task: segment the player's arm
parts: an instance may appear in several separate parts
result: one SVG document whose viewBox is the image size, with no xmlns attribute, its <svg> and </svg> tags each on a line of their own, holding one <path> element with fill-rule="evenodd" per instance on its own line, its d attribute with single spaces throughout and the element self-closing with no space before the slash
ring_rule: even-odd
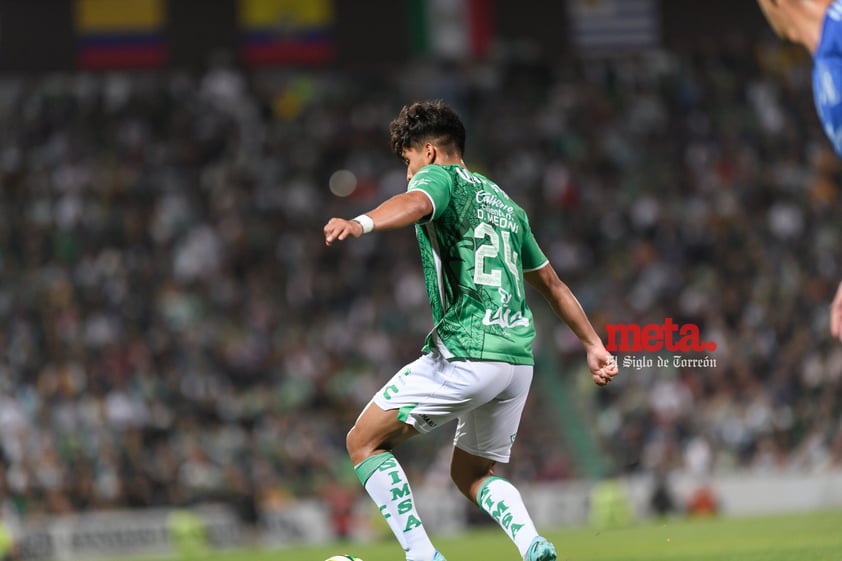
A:
<svg viewBox="0 0 842 561">
<path fill-rule="evenodd" d="M 542 268 L 524 273 L 525 280 L 542 294 L 558 317 L 562 319 L 568 325 L 581 341 L 588 355 L 588 365 L 592 373 L 594 382 L 600 385 L 605 385 L 619 372 L 615 359 L 605 348 L 603 343 L 595 331 L 578 300 L 566 284 L 559 277 L 550 263 L 546 263 Z"/>
<path fill-rule="evenodd" d="M 370 226 L 371 230 L 392 230 L 411 225 L 424 219 L 433 212 L 433 205 L 429 197 L 423 191 L 409 191 L 390 198 L 373 210 L 355 219 L 331 218 L 324 228 L 325 241 L 327 245 L 332 245 L 334 241 L 342 241 L 349 237 L 357 238 L 365 233 L 364 227 L 366 215 L 371 221 Z"/>
<path fill-rule="evenodd" d="M 838 339 L 842 342 L 842 282 L 840 282 L 835 296 L 831 305 L 830 316 L 830 327 L 832 336 Z"/>
</svg>

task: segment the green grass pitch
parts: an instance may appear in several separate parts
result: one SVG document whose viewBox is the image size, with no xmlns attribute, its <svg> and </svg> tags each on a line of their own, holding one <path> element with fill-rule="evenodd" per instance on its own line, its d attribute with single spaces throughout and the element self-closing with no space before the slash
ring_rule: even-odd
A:
<svg viewBox="0 0 842 561">
<path fill-rule="evenodd" d="M 842 561 L 842 510 L 795 515 L 743 518 L 673 519 L 608 530 L 585 528 L 565 529 L 544 534 L 555 543 L 559 553 L 559 561 Z M 294 548 L 269 551 L 243 551 L 206 555 L 201 558 L 216 561 L 322 561 L 331 555 L 349 553 L 362 557 L 366 561 L 404 561 L 403 552 L 393 539 L 370 543 L 350 543 L 304 548 Z M 450 538 L 432 539 L 449 561 L 518 561 L 519 557 L 514 545 L 496 528 L 491 527 Z M 192 559 L 183 559 L 179 561 L 199 561 Z"/>
</svg>

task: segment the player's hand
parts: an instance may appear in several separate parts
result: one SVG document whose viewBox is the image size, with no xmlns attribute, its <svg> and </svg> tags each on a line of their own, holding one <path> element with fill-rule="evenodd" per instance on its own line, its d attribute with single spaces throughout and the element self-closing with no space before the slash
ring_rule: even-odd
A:
<svg viewBox="0 0 842 561">
<path fill-rule="evenodd" d="M 607 385 L 619 371 L 615 357 L 603 347 L 588 352 L 587 359 L 588 365 L 595 383 L 600 386 Z"/>
<path fill-rule="evenodd" d="M 353 220 L 349 220 L 333 217 L 324 227 L 325 244 L 329 246 L 335 241 L 342 241 L 349 237 L 358 238 L 363 234 L 363 229 L 361 224 Z"/>
<path fill-rule="evenodd" d="M 840 282 L 835 296 L 832 302 L 830 310 L 830 328 L 832 336 L 836 338 L 842 342 L 842 282 Z"/>
</svg>

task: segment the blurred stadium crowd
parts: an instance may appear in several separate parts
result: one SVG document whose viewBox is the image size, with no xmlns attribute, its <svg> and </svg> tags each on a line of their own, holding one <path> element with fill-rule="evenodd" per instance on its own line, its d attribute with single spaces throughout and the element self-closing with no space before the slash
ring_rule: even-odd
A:
<svg viewBox="0 0 842 561">
<path fill-rule="evenodd" d="M 827 337 L 827 305 L 842 274 L 842 223 L 839 211 L 840 167 L 825 142 L 812 109 L 808 59 L 774 42 L 609 62 L 544 64 L 523 60 L 476 66 L 416 64 L 391 69 L 245 72 L 220 64 L 206 72 L 54 76 L 0 81 L 0 185 L 0 341 L 0 501 L 6 512 L 26 516 L 105 508 L 229 501 L 251 523 L 263 507 L 344 487 L 358 492 L 344 449 L 344 433 L 368 398 L 398 367 L 415 358 L 431 322 L 412 230 L 376 235 L 327 250 L 320 231 L 329 216 L 353 216 L 405 187 L 405 169 L 388 150 L 387 124 L 405 102 L 442 97 L 463 113 L 469 133 L 466 162 L 494 179 L 528 210 L 537 238 L 602 333 L 606 323 L 697 323 L 705 339 L 717 341 L 716 368 L 626 369 L 611 387 L 596 393 L 582 374 L 585 359 L 573 335 L 546 311 L 538 312 L 539 353 L 560 352 L 565 382 L 581 374 L 575 397 L 618 473 L 683 469 L 702 475 L 736 469 L 817 472 L 842 467 L 842 349 Z M 547 412 L 554 405 L 536 392 L 528 408 L 512 465 L 515 480 L 575 478 L 577 467 Z M 429 444 L 411 464 L 424 471 L 437 449 Z M 533 292 L 533 310 L 544 307 Z"/>
</svg>

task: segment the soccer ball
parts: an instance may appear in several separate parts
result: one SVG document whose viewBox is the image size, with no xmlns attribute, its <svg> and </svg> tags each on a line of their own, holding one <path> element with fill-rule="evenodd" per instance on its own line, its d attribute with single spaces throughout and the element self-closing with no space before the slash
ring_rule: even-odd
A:
<svg viewBox="0 0 842 561">
<path fill-rule="evenodd" d="M 348 554 L 343 555 L 339 555 L 333 556 L 324 561 L 364 561 L 359 557 Z"/>
</svg>

